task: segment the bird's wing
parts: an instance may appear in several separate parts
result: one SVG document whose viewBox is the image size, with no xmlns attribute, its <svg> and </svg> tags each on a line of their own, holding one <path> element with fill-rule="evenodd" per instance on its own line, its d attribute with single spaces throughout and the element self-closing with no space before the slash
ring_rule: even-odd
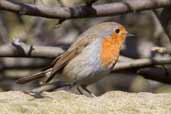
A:
<svg viewBox="0 0 171 114">
<path fill-rule="evenodd" d="M 20 84 L 24 84 L 29 82 L 35 80 L 45 77 L 45 75 L 46 73 L 51 71 L 53 69 L 51 68 L 49 69 L 48 69 L 44 71 L 39 72 L 30 76 L 23 77 L 18 79 L 16 82 Z"/>
<path fill-rule="evenodd" d="M 45 83 L 49 82 L 55 75 L 56 73 L 64 67 L 65 67 L 65 66 L 68 62 L 79 54 L 83 49 L 84 48 L 89 44 L 92 42 L 93 42 L 94 38 L 90 37 L 92 38 L 89 37 L 85 38 L 87 37 L 83 38 L 85 37 L 78 39 L 66 52 L 62 55 L 61 56 L 56 62 L 53 68 L 52 67 L 52 71 L 50 75 L 45 81 Z"/>
<path fill-rule="evenodd" d="M 90 28 L 92 29 L 89 29 L 81 35 L 75 43 L 73 43 L 71 47 L 65 52 L 61 55 L 55 58 L 49 66 L 45 69 L 44 70 L 46 71 L 42 71 L 36 74 L 33 74 L 33 75 L 21 78 L 18 81 L 17 79 L 17 83 L 23 83 L 21 84 L 25 83 L 38 79 L 45 77 L 45 75 L 43 75 L 50 71 L 51 72 L 50 76 L 46 79 L 45 78 L 45 82 L 49 82 L 55 75 L 58 71 L 62 69 L 67 63 L 81 52 L 84 47 L 85 47 L 96 39 L 97 39 L 98 36 L 97 35 L 98 33 L 95 28 Z"/>
<path fill-rule="evenodd" d="M 49 66 L 45 69 L 44 70 L 44 71 L 39 72 L 30 76 L 28 76 L 18 79 L 16 82 L 20 84 L 28 83 L 28 82 L 39 79 L 45 77 L 45 75 L 47 72 L 51 72 L 50 76 L 46 79 L 45 78 L 45 82 L 47 82 L 51 80 L 59 70 L 60 70 L 72 59 L 79 53 L 80 53 L 83 48 L 87 46 L 90 42 L 91 41 L 93 41 L 90 38 L 88 39 L 79 38 L 81 39 L 77 39 L 79 40 L 77 41 L 65 52 L 61 55 L 55 58 Z M 82 39 L 84 40 L 81 40 Z"/>
<path fill-rule="evenodd" d="M 47 72 L 51 72 L 49 77 L 46 80 L 45 78 L 45 82 L 49 82 L 55 75 L 58 71 L 62 69 L 66 64 L 78 54 L 80 53 L 83 48 L 87 46 L 90 42 L 90 40 L 82 40 L 80 39 L 74 43 L 68 50 L 61 55 L 55 58 L 49 66 L 45 69 L 44 70 L 44 71 L 39 72 L 30 76 L 24 77 L 17 80 L 16 82 L 20 84 L 28 83 L 28 82 L 39 79 L 45 77 L 45 75 Z"/>
<path fill-rule="evenodd" d="M 49 64 L 49 65 L 42 69 L 42 71 L 44 71 L 53 67 L 58 60 L 60 59 L 62 54 L 58 56 Z"/>
</svg>

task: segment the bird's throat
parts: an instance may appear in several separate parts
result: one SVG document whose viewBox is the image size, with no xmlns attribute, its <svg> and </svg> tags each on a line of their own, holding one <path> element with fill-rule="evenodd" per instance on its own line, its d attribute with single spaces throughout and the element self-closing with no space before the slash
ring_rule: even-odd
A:
<svg viewBox="0 0 171 114">
<path fill-rule="evenodd" d="M 108 68 L 110 66 L 116 63 L 119 56 L 120 50 L 120 45 L 119 43 L 121 42 L 118 42 L 111 38 L 104 38 L 102 42 L 101 50 L 100 53 L 100 57 L 101 63 L 103 66 Z"/>
</svg>

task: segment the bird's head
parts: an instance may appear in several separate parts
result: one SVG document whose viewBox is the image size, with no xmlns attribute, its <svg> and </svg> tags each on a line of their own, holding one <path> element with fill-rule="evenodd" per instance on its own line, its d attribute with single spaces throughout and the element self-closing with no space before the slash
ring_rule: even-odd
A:
<svg viewBox="0 0 171 114">
<path fill-rule="evenodd" d="M 100 54 L 101 61 L 104 66 L 108 67 L 108 68 L 113 66 L 117 61 L 119 56 L 121 47 L 126 38 L 128 34 L 128 33 L 124 26 L 121 25 L 117 23 L 110 23 L 113 25 L 111 25 L 101 33 L 102 43 Z"/>
</svg>

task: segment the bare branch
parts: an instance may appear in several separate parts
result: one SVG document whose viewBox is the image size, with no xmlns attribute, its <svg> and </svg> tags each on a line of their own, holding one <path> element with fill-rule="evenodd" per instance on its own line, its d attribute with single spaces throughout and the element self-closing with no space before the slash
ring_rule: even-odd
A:
<svg viewBox="0 0 171 114">
<path fill-rule="evenodd" d="M 85 6 L 69 7 L 58 7 L 52 8 L 41 6 L 29 4 L 6 0 L 1 0 L 0 3 L 0 9 L 3 10 L 21 14 L 21 15 L 40 16 L 40 17 L 53 18 L 65 19 L 74 18 L 93 17 L 107 16 L 111 16 L 121 14 L 138 11 L 146 10 L 164 7 L 169 6 L 171 5 L 171 1 L 169 0 L 127 0 L 120 2 L 113 3 L 100 5 L 92 5 L 92 7 Z"/>
<path fill-rule="evenodd" d="M 65 51 L 60 48 L 56 47 L 32 46 L 31 46 L 22 42 L 18 41 L 14 41 L 12 46 L 10 43 L 9 45 L 5 45 L 0 47 L 0 57 L 27 57 L 44 58 L 54 58 Z M 152 59 L 146 58 L 148 59 L 142 59 L 134 60 L 129 58 L 123 57 L 121 57 L 121 61 L 124 60 L 124 62 L 118 62 L 114 68 L 113 67 L 113 72 L 117 72 L 123 70 L 125 70 L 134 69 L 135 71 L 141 68 L 158 65 L 171 64 L 171 58 L 166 58 Z M 7 65 L 7 63 L 0 66 L 0 71 L 6 70 L 9 69 L 32 69 L 39 68 L 47 66 L 48 63 L 35 63 L 25 64 L 17 63 L 13 64 L 9 63 Z M 160 81 L 161 77 L 161 75 L 155 78 L 154 75 L 142 75 L 146 78 L 155 80 Z M 171 83 L 164 80 L 166 80 L 163 76 L 161 82 Z M 49 86 L 52 87 L 53 89 L 53 86 Z M 144 71 L 143 72 L 144 74 Z"/>
<path fill-rule="evenodd" d="M 115 67 L 114 66 L 113 71 L 116 71 L 128 69 L 133 69 L 137 68 L 135 69 L 146 67 L 157 65 L 170 64 L 171 64 L 171 58 L 163 58 L 153 59 L 147 58 L 145 59 L 140 59 L 134 60 L 127 62 L 121 62 L 117 63 Z"/>
<path fill-rule="evenodd" d="M 169 66 L 163 66 L 151 67 L 143 68 L 139 70 L 138 71 L 137 73 L 141 75 L 145 78 L 158 81 L 161 82 L 171 84 L 171 66 L 167 65 Z"/>
<path fill-rule="evenodd" d="M 158 20 L 164 32 L 171 42 L 171 30 L 170 32 L 171 24 L 171 16 L 170 11 L 171 13 L 171 8 L 167 7 L 169 8 L 164 8 L 161 14 L 157 14 L 159 13 L 155 10 L 153 10 L 153 12 Z"/>
<path fill-rule="evenodd" d="M 21 69 L 19 70 L 26 69 L 33 69 L 31 70 L 35 69 L 38 69 L 43 68 L 49 64 L 46 62 L 36 62 L 32 63 L 34 62 L 26 63 L 21 63 L 17 62 L 19 63 L 6 63 L 0 64 L 0 72 L 5 71 L 3 70 L 17 69 Z"/>
<path fill-rule="evenodd" d="M 52 58 L 50 59 L 54 58 L 64 52 L 64 50 L 58 47 L 54 47 L 42 46 L 35 46 L 29 45 L 19 41 L 16 41 L 11 44 L 5 45 L 0 47 L 0 57 L 25 57 L 29 58 L 27 57 L 42 58 Z"/>
<path fill-rule="evenodd" d="M 140 59 L 124 62 L 118 62 L 114 68 L 113 67 L 113 72 L 117 72 L 123 70 L 133 69 L 137 69 L 145 67 L 153 66 L 158 65 L 171 64 L 171 58 L 167 58 L 151 59 L 148 58 L 144 59 Z M 39 64 L 41 63 L 34 64 L 36 63 L 32 63 L 28 64 L 29 63 L 23 64 L 19 64 L 21 63 L 16 64 L 16 63 L 14 64 L 10 63 L 12 64 L 3 65 L 3 70 L 6 69 L 15 69 L 13 68 L 24 69 L 30 68 L 32 69 L 37 68 L 44 67 L 48 64 L 46 63 L 45 63 L 43 64 L 44 63 Z M 1 67 L 0 70 L 2 70 Z"/>
<path fill-rule="evenodd" d="M 2 46 L 0 48 L 0 57 L 25 57 L 30 58 L 28 57 L 41 58 L 54 58 L 64 52 L 65 51 L 58 47 L 39 46 L 34 46 L 26 44 L 17 40 L 18 41 L 13 42 L 11 46 L 11 44 Z M 116 65 L 113 70 L 115 71 L 124 69 L 135 68 L 140 68 L 154 65 L 169 64 L 171 63 L 171 59 L 169 58 L 152 59 L 146 58 L 147 59 L 142 59 L 134 60 L 129 58 L 123 57 L 120 58 L 125 60 L 124 61 L 126 60 L 126 62 L 120 62 L 117 64 Z"/>
<path fill-rule="evenodd" d="M 2 15 L 0 15 L 0 36 L 2 40 L 1 39 L 2 43 L 8 43 L 9 39 L 8 38 L 8 31 L 6 25 L 4 23 L 4 19 Z"/>
<path fill-rule="evenodd" d="M 171 7 L 167 7 L 166 9 L 165 7 L 160 16 L 161 17 L 159 17 L 164 30 L 166 33 L 170 41 L 171 41 L 171 12 L 170 14 L 171 10 Z"/>
</svg>

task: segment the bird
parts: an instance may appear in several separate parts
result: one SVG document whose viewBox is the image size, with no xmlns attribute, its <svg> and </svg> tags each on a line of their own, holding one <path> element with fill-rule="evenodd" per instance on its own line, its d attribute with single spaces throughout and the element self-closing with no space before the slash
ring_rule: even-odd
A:
<svg viewBox="0 0 171 114">
<path fill-rule="evenodd" d="M 48 77 L 45 78 L 45 83 L 49 83 L 55 76 L 59 79 L 64 81 L 65 82 L 73 84 L 81 87 L 89 93 L 91 94 L 91 93 L 87 88 L 88 85 L 92 84 L 105 77 L 114 67 L 118 60 L 120 53 L 121 48 L 124 42 L 129 34 L 125 27 L 122 25 L 116 22 L 102 22 L 104 23 L 97 24 L 91 27 L 86 31 L 81 34 L 75 42 L 71 45 L 69 49 L 59 56 L 55 58 L 55 60 L 49 65 L 48 69 L 39 73 L 35 74 L 31 76 L 24 77 L 17 80 L 17 83 L 26 83 L 39 78 L 46 77 L 41 74 L 45 73 L 50 72 Z M 55 75 L 59 73 L 60 71 L 61 75 L 57 75 Z"/>
</svg>

